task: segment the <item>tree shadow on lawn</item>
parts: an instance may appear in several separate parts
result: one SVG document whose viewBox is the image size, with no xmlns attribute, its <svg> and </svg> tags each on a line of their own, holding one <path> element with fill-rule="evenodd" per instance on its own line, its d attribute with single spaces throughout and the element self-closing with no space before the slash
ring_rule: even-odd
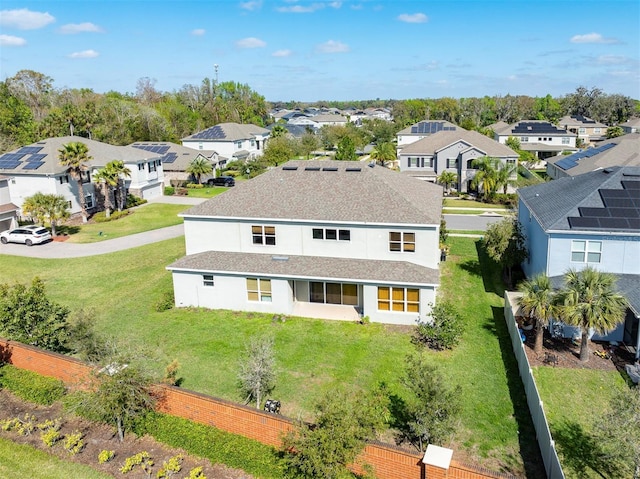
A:
<svg viewBox="0 0 640 479">
<path fill-rule="evenodd" d="M 571 421 L 564 421 L 553 428 L 553 436 L 556 442 L 558 451 L 562 456 L 562 463 L 565 469 L 569 469 L 573 471 L 577 477 L 586 477 L 589 469 L 601 477 L 607 479 L 621 477 L 620 472 L 610 460 L 608 460 L 598 441 L 595 437 L 584 430 L 581 425 Z"/>
</svg>

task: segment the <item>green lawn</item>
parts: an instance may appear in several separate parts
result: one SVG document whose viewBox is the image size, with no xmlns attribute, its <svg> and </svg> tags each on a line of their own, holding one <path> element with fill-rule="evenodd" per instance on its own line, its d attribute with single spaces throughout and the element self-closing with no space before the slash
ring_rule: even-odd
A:
<svg viewBox="0 0 640 479">
<path fill-rule="evenodd" d="M 210 198 L 222 193 L 228 190 L 230 188 L 222 187 L 205 187 L 203 188 L 188 188 L 188 196 L 198 198 Z"/>
<path fill-rule="evenodd" d="M 158 314 L 152 307 L 165 291 L 171 291 L 171 275 L 163 268 L 184 254 L 184 238 L 178 238 L 156 244 L 87 259 L 46 260 L 4 256 L 0 273 L 0 282 L 28 281 L 36 274 L 44 280 L 52 298 L 74 309 L 92 308 L 100 331 L 142 343 L 155 350 L 162 359 L 153 365 L 159 373 L 175 357 L 181 363 L 182 387 L 237 401 L 241 399 L 236 389 L 236 368 L 247 338 L 257 334 L 271 334 L 275 340 L 278 366 L 277 387 L 272 396 L 283 402 L 283 413 L 291 417 L 310 417 L 311 407 L 323 391 L 344 383 L 370 389 L 384 380 L 392 393 L 401 396 L 405 393 L 400 384 L 404 358 L 413 348 L 408 334 L 380 324 L 363 325 L 346 322 L 291 318 L 284 323 L 272 323 L 272 315 L 266 315 L 192 309 L 174 309 Z M 523 393 L 511 354 L 502 312 L 502 293 L 495 267 L 484 258 L 479 262 L 474 238 L 450 238 L 451 253 L 443 268 L 441 291 L 454 300 L 466 318 L 467 326 L 462 343 L 452 352 L 430 353 L 433 360 L 442 366 L 450 380 L 462 386 L 464 408 L 454 446 L 463 456 L 492 468 L 523 473 L 520 443 L 536 437 L 530 433 Z"/>
<path fill-rule="evenodd" d="M 112 476 L 101 473 L 87 466 L 63 460 L 27 445 L 22 445 L 0 438 L 0 477 L 5 478 L 55 479 L 70 478 L 97 479 L 105 479 L 112 478 Z"/>
<path fill-rule="evenodd" d="M 61 227 L 59 233 L 69 234 L 68 242 L 75 243 L 88 243 L 102 241 L 160 228 L 181 224 L 183 220 L 177 214 L 189 208 L 189 205 L 180 205 L 153 203 L 136 208 L 127 216 L 112 221 L 101 223 L 92 223 L 76 226 Z"/>
<path fill-rule="evenodd" d="M 468 200 L 453 198 L 445 198 L 443 201 L 443 206 L 447 207 L 468 208 L 491 209 L 507 209 L 507 207 L 503 205 L 495 204 L 491 204 L 473 200 Z"/>
</svg>

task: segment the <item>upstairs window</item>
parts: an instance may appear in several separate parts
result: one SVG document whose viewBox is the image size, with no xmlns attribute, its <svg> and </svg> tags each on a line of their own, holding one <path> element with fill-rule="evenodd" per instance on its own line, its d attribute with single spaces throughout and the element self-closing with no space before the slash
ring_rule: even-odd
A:
<svg viewBox="0 0 640 479">
<path fill-rule="evenodd" d="M 395 252 L 415 252 L 415 233 L 403 232 L 389 232 L 389 250 Z"/>
<path fill-rule="evenodd" d="M 570 144 L 570 139 L 567 137 L 562 137 L 562 144 L 566 145 Z"/>
<path fill-rule="evenodd" d="M 581 263 L 601 263 L 602 245 L 602 241 L 577 240 L 573 240 L 571 244 L 571 261 Z"/>
<path fill-rule="evenodd" d="M 312 235 L 314 239 L 336 240 L 345 241 L 350 241 L 350 230 L 338 229 L 333 229 L 313 228 Z"/>
<path fill-rule="evenodd" d="M 254 225 L 252 228 L 252 236 L 253 244 L 276 245 L 275 226 L 258 226 Z"/>
</svg>

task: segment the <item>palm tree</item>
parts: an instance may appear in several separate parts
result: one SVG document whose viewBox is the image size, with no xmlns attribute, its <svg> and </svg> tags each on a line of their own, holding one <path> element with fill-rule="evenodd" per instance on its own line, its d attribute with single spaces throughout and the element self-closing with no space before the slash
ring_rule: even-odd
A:
<svg viewBox="0 0 640 479">
<path fill-rule="evenodd" d="M 88 152 L 88 146 L 81 142 L 71 142 L 63 145 L 59 151 L 58 149 L 60 164 L 66 167 L 68 172 L 76 182 L 78 187 L 79 201 L 81 209 L 83 222 L 86 223 L 88 219 L 88 215 L 86 209 L 86 199 L 84 194 L 83 181 L 83 173 L 87 171 L 88 167 L 86 163 L 92 159 Z"/>
<path fill-rule="evenodd" d="M 590 330 L 593 329 L 601 334 L 613 329 L 624 320 L 625 312 L 627 303 L 625 298 L 615 291 L 615 277 L 611 274 L 598 271 L 589 266 L 581 271 L 569 270 L 564 277 L 565 286 L 557 295 L 557 309 L 559 318 L 566 323 L 580 327 L 582 333 L 580 353 L 580 360 L 586 362 L 589 358 L 588 339 Z"/>
<path fill-rule="evenodd" d="M 126 201 L 126 191 L 124 178 L 131 178 L 131 170 L 126 166 L 122 160 L 113 160 L 107 165 L 111 171 L 117 178 L 117 184 L 115 192 L 116 194 L 116 206 L 119 212 L 124 209 Z"/>
<path fill-rule="evenodd" d="M 497 171 L 496 182 L 496 188 L 503 187 L 503 193 L 507 195 L 507 190 L 509 185 L 516 182 L 512 178 L 516 170 L 516 165 L 508 163 L 502 163 Z"/>
<path fill-rule="evenodd" d="M 554 312 L 554 294 L 549 277 L 544 274 L 541 274 L 534 277 L 530 280 L 523 281 L 519 286 L 519 291 L 523 293 L 518 302 L 524 314 L 536 320 L 536 335 L 535 339 L 534 352 L 538 355 L 542 354 L 544 329 L 546 327 Z"/>
<path fill-rule="evenodd" d="M 450 192 L 450 186 L 457 183 L 457 174 L 451 171 L 444 171 L 438 176 L 437 181 L 444 187 L 447 194 Z"/>
<path fill-rule="evenodd" d="M 376 146 L 371 153 L 370 156 L 373 159 L 381 166 L 385 166 L 389 162 L 395 161 L 397 159 L 396 150 L 395 146 L 390 142 L 382 142 Z"/>
<path fill-rule="evenodd" d="M 38 192 L 24 200 L 22 207 L 24 213 L 32 217 L 38 223 L 44 226 L 47 221 L 51 224 L 52 235 L 56 237 L 56 227 L 59 221 L 63 220 L 69 217 L 69 208 L 67 200 L 61 195 L 49 194 L 45 194 Z"/>
<path fill-rule="evenodd" d="M 492 196 L 495 192 L 498 185 L 498 171 L 500 162 L 497 158 L 489 157 L 482 157 L 473 160 L 472 165 L 474 168 L 478 170 L 471 181 L 471 186 L 474 188 L 482 187 L 482 195 L 485 200 Z"/>
<path fill-rule="evenodd" d="M 102 188 L 104 198 L 105 214 L 108 219 L 114 206 L 114 202 L 112 200 L 113 189 L 118 187 L 119 176 L 113 167 L 112 162 L 111 162 L 96 172 L 93 176 L 94 181 L 99 182 Z"/>
<path fill-rule="evenodd" d="M 201 156 L 198 156 L 191 161 L 185 170 L 186 172 L 191 174 L 196 179 L 196 183 L 200 184 L 201 177 L 204 175 L 210 174 L 213 170 L 212 164 L 208 160 Z"/>
</svg>

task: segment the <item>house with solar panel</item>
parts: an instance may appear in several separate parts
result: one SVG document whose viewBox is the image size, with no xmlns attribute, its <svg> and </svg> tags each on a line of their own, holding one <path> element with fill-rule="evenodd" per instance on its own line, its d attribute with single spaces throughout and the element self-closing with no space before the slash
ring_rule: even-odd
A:
<svg viewBox="0 0 640 479">
<path fill-rule="evenodd" d="M 243 160 L 250 160 L 262 155 L 270 136 L 270 130 L 252 124 L 222 123 L 193 134 L 181 140 L 182 146 L 200 151 L 213 151 L 218 155 L 226 158 L 230 161 Z"/>
<path fill-rule="evenodd" d="M 87 209 L 91 211 L 99 208 L 97 201 L 100 196 L 99 187 L 91 181 L 92 174 L 112 160 L 122 160 L 131 173 L 130 177 L 125 179 L 125 185 L 129 193 L 147 199 L 163 195 L 164 178 L 162 168 L 161 155 L 128 146 L 115 146 L 82 137 L 67 136 L 46 139 L 17 149 L 0 156 L 0 175 L 10 176 L 9 191 L 12 202 L 20 207 L 26 198 L 38 192 L 63 196 L 68 200 L 71 214 L 81 213 L 77 183 L 67 174 L 67 169 L 60 164 L 59 151 L 65 144 L 72 142 L 82 142 L 88 146 L 88 153 L 91 158 L 87 163 L 88 169 L 83 178 L 83 187 Z"/>
<path fill-rule="evenodd" d="M 625 135 L 608 140 L 595 147 L 584 149 L 570 155 L 561 155 L 547 159 L 547 174 L 552 180 L 568 176 L 574 176 L 599 169 L 617 166 L 633 166 L 640 167 L 640 133 Z"/>
<path fill-rule="evenodd" d="M 184 220 L 186 255 L 166 268 L 172 273 L 176 306 L 249 311 L 305 317 L 356 321 L 366 315 L 373 322 L 410 325 L 429 316 L 439 283 L 439 234 L 443 187 L 414 179 L 383 167 L 331 160 L 310 160 L 288 162 L 182 213 Z"/>
<path fill-rule="evenodd" d="M 410 144 L 423 139 L 432 134 L 442 131 L 457 131 L 464 130 L 460 127 L 447 121 L 436 121 L 424 120 L 399 131 L 396 135 L 398 152 L 404 147 Z"/>
<path fill-rule="evenodd" d="M 635 352 L 636 358 L 640 358 L 640 337 L 639 333 L 640 305 L 640 167 L 611 167 L 519 189 L 519 203 L 518 218 L 525 236 L 529 257 L 521 266 L 528 279 L 542 272 L 550 277 L 555 287 L 562 286 L 563 276 L 569 269 L 580 270 L 588 266 L 616 275 L 618 289 L 627 299 L 629 305 L 624 324 L 602 337 L 594 334 L 593 338 L 624 343 Z M 556 330 L 567 338 L 578 335 L 575 328 L 560 324 Z"/>
<path fill-rule="evenodd" d="M 130 146 L 161 155 L 165 186 L 172 186 L 172 182 L 188 182 L 192 180 L 191 176 L 186 170 L 192 161 L 198 158 L 202 158 L 211 163 L 213 171 L 211 176 L 226 163 L 227 158 L 221 157 L 214 151 L 200 150 L 196 150 L 189 148 L 170 142 L 157 142 L 145 141 L 132 143 Z M 204 182 L 209 178 L 204 177 L 200 179 Z"/>
<path fill-rule="evenodd" d="M 470 131 L 460 128 L 453 130 L 441 130 L 402 148 L 399 153 L 399 168 L 402 173 L 426 181 L 435 182 L 440 174 L 445 171 L 450 171 L 456 174 L 458 179 L 457 190 L 463 192 L 470 191 L 470 184 L 477 171 L 474 165 L 474 160 L 487 156 L 497 158 L 506 165 L 517 166 L 519 155 L 509 147 L 475 131 Z M 514 180 L 517 174 L 514 167 Z"/>
<path fill-rule="evenodd" d="M 16 227 L 17 225 L 19 207 L 12 203 L 9 190 L 9 185 L 10 177 L 6 176 L 0 175 L 0 232 Z"/>
<path fill-rule="evenodd" d="M 578 138 L 583 141 L 584 145 L 591 145 L 596 142 L 606 139 L 607 125 L 596 121 L 582 115 L 566 115 L 558 121 L 558 126 L 576 134 Z"/>
<path fill-rule="evenodd" d="M 547 121 L 531 120 L 525 120 L 494 130 L 495 135 L 494 139 L 500 143 L 506 143 L 507 139 L 511 137 L 518 139 L 522 150 L 532 152 L 539 160 L 545 160 L 550 157 L 561 154 L 566 151 L 577 151 L 576 142 L 577 134 L 558 127 Z"/>
</svg>

